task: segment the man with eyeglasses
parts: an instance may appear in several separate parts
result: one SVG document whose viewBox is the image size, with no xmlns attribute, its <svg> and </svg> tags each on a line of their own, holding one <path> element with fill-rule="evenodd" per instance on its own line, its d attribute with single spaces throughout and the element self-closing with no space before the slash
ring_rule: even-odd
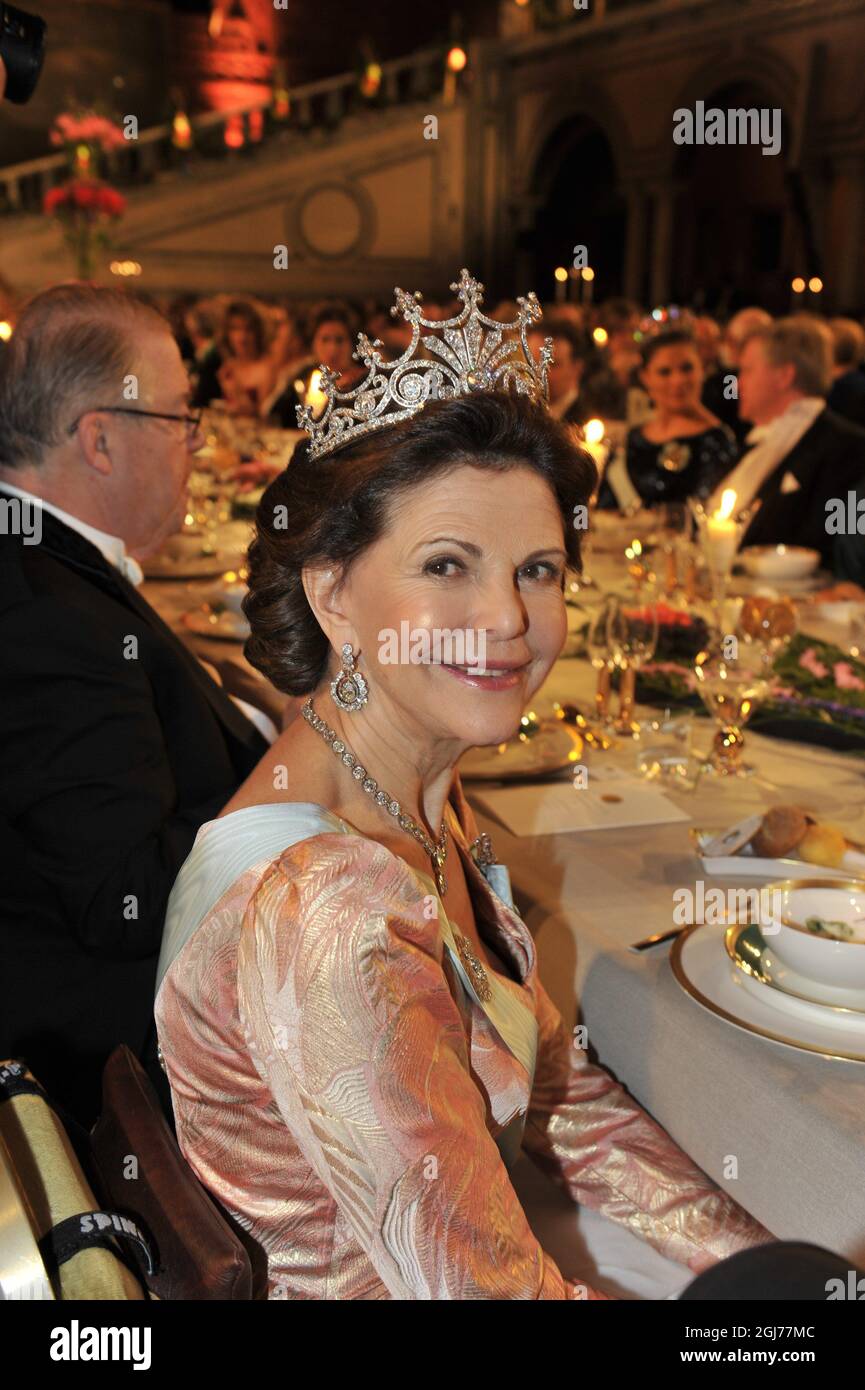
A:
<svg viewBox="0 0 865 1390">
<path fill-rule="evenodd" d="M 158 1080 L 152 1012 L 154 978 L 167 896 L 201 824 L 215 816 L 268 748 L 262 735 L 137 592 L 143 560 L 183 524 L 193 452 L 200 447 L 199 416 L 188 410 L 189 381 L 169 325 L 155 310 L 121 291 L 71 284 L 47 290 L 25 306 L 0 366 L 0 793 L 0 1057 L 21 1056 L 48 1090 L 87 1124 L 98 1114 L 101 1068 L 116 1043 L 126 1042 Z"/>
</svg>

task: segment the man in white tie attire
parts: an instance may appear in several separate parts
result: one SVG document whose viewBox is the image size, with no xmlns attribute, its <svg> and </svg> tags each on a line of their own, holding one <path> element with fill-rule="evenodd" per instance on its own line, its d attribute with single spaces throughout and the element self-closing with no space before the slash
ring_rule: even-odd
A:
<svg viewBox="0 0 865 1390">
<path fill-rule="evenodd" d="M 759 503 L 742 545 L 786 544 L 818 549 L 826 566 L 832 568 L 834 537 L 826 528 L 830 500 L 844 496 L 865 474 L 865 431 L 827 410 L 825 396 L 831 380 L 831 355 L 828 335 L 816 321 L 804 315 L 782 319 L 754 331 L 743 344 L 738 370 L 738 403 L 741 416 L 755 422 L 747 437 L 747 452 L 709 500 L 709 510 L 719 505 L 723 491 L 731 487 L 737 494 L 736 512 Z"/>
</svg>

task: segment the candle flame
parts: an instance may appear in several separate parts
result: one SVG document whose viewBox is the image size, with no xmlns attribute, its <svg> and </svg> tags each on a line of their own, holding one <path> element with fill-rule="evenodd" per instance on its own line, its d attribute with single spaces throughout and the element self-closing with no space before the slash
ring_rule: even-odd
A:
<svg viewBox="0 0 865 1390">
<path fill-rule="evenodd" d="M 737 495 L 734 489 L 725 489 L 722 494 L 721 503 L 716 515 L 721 520 L 725 520 L 731 517 L 735 508 L 737 499 Z"/>
<path fill-rule="evenodd" d="M 603 421 L 597 418 L 592 418 L 585 423 L 584 430 L 584 435 L 585 439 L 588 444 L 597 444 L 601 442 L 604 437 L 605 431 L 605 426 Z"/>
</svg>

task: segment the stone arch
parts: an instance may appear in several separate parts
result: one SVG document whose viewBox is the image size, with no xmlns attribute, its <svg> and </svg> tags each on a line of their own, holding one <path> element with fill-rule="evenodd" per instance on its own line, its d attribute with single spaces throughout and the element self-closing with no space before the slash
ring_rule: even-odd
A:
<svg viewBox="0 0 865 1390">
<path fill-rule="evenodd" d="M 619 110 L 601 86 L 589 81 L 581 81 L 577 92 L 564 94 L 560 89 L 549 99 L 538 116 L 527 138 L 519 171 L 526 193 L 530 188 L 542 154 L 558 130 L 581 119 L 591 122 L 600 128 L 609 143 L 615 165 L 621 176 L 632 168 L 634 159 L 632 140 Z"/>
<path fill-rule="evenodd" d="M 781 108 L 789 121 L 797 109 L 800 82 L 795 70 L 775 52 L 762 46 L 729 54 L 722 59 L 706 62 L 689 75 L 678 90 L 670 99 L 670 120 L 672 125 L 672 112 L 681 107 L 693 106 L 697 99 L 709 100 L 713 92 L 737 85 L 748 85 L 765 92 L 770 101 Z"/>
<path fill-rule="evenodd" d="M 535 159 L 524 171 L 527 182 L 526 217 L 522 240 L 527 272 L 542 298 L 551 299 L 554 293 L 553 270 L 556 265 L 571 266 L 577 246 L 584 246 L 597 280 L 590 289 L 581 283 L 569 285 L 569 295 L 598 294 L 608 297 L 621 291 L 625 238 L 625 206 L 614 144 L 596 114 L 576 111 L 572 104 L 570 111 L 551 128 L 547 128 L 545 141 L 537 148 Z"/>
<path fill-rule="evenodd" d="M 693 109 L 699 100 L 708 108 L 767 108 L 781 111 L 781 145 L 778 154 L 767 156 L 754 145 L 735 144 L 713 147 L 667 145 L 665 150 L 674 205 L 671 268 L 672 297 L 688 299 L 696 292 L 726 313 L 739 306 L 735 298 L 762 303 L 777 313 L 786 306 L 790 269 L 804 255 L 800 248 L 812 238 L 810 222 L 792 191 L 790 162 L 796 147 L 795 122 L 802 120 L 796 74 L 770 50 L 760 49 L 747 53 L 731 53 L 719 61 L 699 66 L 670 98 L 670 130 L 676 109 Z"/>
</svg>

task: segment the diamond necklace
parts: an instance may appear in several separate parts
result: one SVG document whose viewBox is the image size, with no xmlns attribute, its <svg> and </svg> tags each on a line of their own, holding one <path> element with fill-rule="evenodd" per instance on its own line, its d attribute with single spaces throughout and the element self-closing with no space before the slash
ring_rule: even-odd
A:
<svg viewBox="0 0 865 1390">
<path fill-rule="evenodd" d="M 431 860 L 438 892 L 443 896 L 448 891 L 443 869 L 447 853 L 447 826 L 443 816 L 438 844 L 434 843 L 418 823 L 400 807 L 400 803 L 378 785 L 336 732 L 314 711 L 310 697 L 302 708 L 302 715 L 315 731 L 319 733 L 371 798 L 398 821 L 399 825 L 420 843 Z"/>
</svg>

